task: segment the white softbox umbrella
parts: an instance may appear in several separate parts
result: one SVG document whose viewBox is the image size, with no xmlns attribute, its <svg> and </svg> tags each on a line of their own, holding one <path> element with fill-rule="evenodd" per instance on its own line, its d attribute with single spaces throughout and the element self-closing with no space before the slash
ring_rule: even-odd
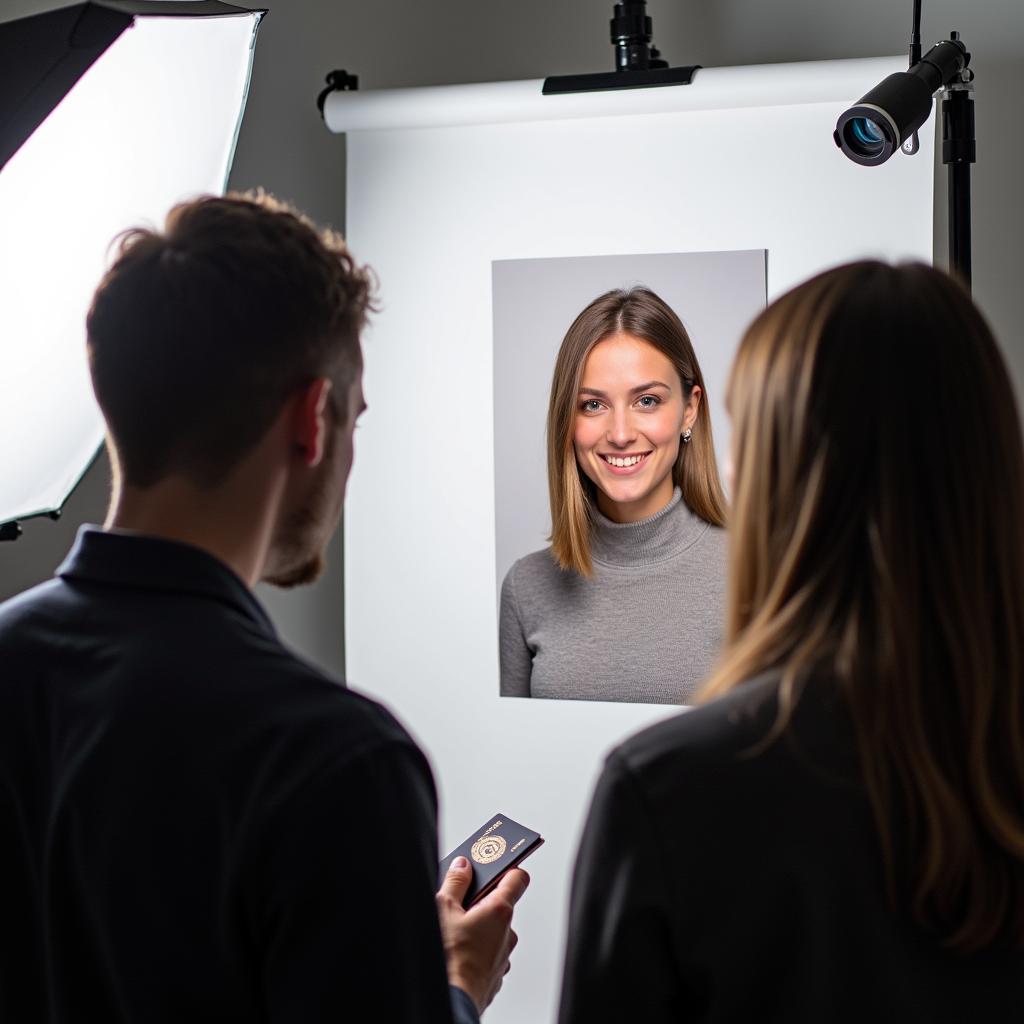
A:
<svg viewBox="0 0 1024 1024">
<path fill-rule="evenodd" d="M 86 362 L 84 320 L 91 296 L 106 266 L 109 243 L 119 231 L 137 224 L 160 224 L 169 208 L 181 198 L 224 191 L 247 93 L 256 34 L 263 12 L 205 0 L 190 2 L 91 0 L 44 14 L 0 24 L 0 527 L 31 516 L 58 512 L 96 454 L 103 437 L 102 421 L 92 393 Z"/>
</svg>

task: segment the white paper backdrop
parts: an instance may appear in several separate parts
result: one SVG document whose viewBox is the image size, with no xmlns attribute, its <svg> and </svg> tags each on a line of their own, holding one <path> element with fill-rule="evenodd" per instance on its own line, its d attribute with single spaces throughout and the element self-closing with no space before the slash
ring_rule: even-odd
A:
<svg viewBox="0 0 1024 1024">
<path fill-rule="evenodd" d="M 535 1024 L 555 1018 L 572 859 L 603 753 L 634 729 L 667 715 L 660 706 L 499 699 L 497 681 L 491 265 L 493 260 L 612 254 L 768 249 L 768 299 L 824 267 L 865 255 L 932 259 L 933 129 L 926 125 L 919 157 L 898 156 L 879 168 L 859 168 L 841 156 L 830 138 L 838 113 L 906 60 L 902 58 L 701 71 L 693 86 L 569 98 L 569 105 L 546 107 L 538 82 L 334 97 L 327 110 L 332 128 L 349 131 L 347 221 L 352 250 L 379 272 L 383 309 L 365 339 L 368 408 L 360 430 L 346 513 L 346 634 L 349 679 L 396 710 L 432 757 L 442 796 L 441 836 L 445 851 L 498 811 L 544 833 L 548 844 L 528 863 L 534 882 L 517 915 L 521 942 L 504 989 L 487 1016 L 491 1024 Z"/>
</svg>

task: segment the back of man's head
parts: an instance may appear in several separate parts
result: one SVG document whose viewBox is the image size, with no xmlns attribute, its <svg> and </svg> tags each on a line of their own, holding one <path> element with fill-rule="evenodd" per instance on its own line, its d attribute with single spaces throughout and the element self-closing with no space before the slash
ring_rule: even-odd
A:
<svg viewBox="0 0 1024 1024">
<path fill-rule="evenodd" d="M 100 284 L 87 317 L 88 350 L 94 389 L 107 423 L 121 480 L 143 489 L 170 475 L 182 475 L 204 488 L 223 479 L 268 430 L 291 393 L 321 376 L 332 379 L 334 403 L 342 403 L 361 364 L 359 335 L 372 299 L 368 271 L 355 265 L 339 235 L 317 229 L 297 211 L 263 193 L 201 198 L 172 208 L 162 233 L 137 227 L 120 236 L 115 261 Z"/>
</svg>

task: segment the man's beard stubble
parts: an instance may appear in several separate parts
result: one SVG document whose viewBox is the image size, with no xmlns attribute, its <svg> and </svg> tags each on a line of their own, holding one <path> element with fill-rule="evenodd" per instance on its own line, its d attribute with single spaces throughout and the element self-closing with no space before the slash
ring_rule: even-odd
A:
<svg viewBox="0 0 1024 1024">
<path fill-rule="evenodd" d="M 266 577 L 264 582 L 283 589 L 289 589 L 313 583 L 321 576 L 325 568 L 326 562 L 324 552 L 320 552 L 308 560 L 292 569 L 287 569 L 278 574 Z"/>
<path fill-rule="evenodd" d="M 275 561 L 279 568 L 271 574 L 264 576 L 263 582 L 284 589 L 288 589 L 313 583 L 321 576 L 326 566 L 326 542 L 317 548 L 318 539 L 322 534 L 322 520 L 308 507 L 297 510 L 285 524 L 274 544 L 275 552 Z"/>
<path fill-rule="evenodd" d="M 277 571 L 263 577 L 263 582 L 284 589 L 289 589 L 313 583 L 322 575 L 326 567 L 326 550 L 334 527 L 325 529 L 325 523 L 330 515 L 331 496 L 330 469 L 334 462 L 337 440 L 336 432 L 332 429 L 327 435 L 319 479 L 304 505 L 289 516 L 273 543 Z"/>
</svg>

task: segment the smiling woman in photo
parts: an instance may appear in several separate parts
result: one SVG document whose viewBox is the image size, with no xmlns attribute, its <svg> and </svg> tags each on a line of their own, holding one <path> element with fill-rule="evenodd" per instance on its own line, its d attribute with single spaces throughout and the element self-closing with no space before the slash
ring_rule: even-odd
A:
<svg viewBox="0 0 1024 1024">
<path fill-rule="evenodd" d="M 704 381 L 689 338 L 678 316 L 653 291 L 637 288 L 607 292 L 586 307 L 569 328 L 557 357 L 548 412 L 548 469 L 552 527 L 551 546 L 516 561 L 503 582 L 501 601 L 501 695 L 659 703 L 686 703 L 711 667 L 722 639 L 725 580 L 724 498 L 718 476 Z"/>
</svg>

